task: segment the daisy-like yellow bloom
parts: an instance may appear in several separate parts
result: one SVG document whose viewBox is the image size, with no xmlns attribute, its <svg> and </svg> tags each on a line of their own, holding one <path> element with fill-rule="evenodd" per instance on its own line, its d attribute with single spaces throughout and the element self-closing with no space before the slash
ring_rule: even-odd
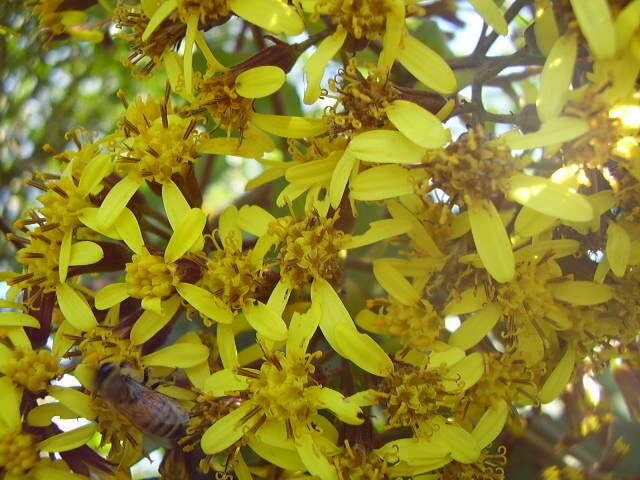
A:
<svg viewBox="0 0 640 480">
<path fill-rule="evenodd" d="M 232 154 L 252 156 L 259 156 L 263 153 L 252 153 L 261 147 L 252 148 L 249 144 L 242 145 L 238 138 L 225 138 L 211 139 L 208 134 L 197 129 L 201 118 L 187 116 L 177 113 L 167 98 L 158 104 L 151 99 L 143 100 L 139 98 L 133 103 L 128 105 L 121 122 L 121 134 L 123 138 L 113 165 L 114 172 L 122 177 L 116 184 L 111 187 L 97 212 L 97 216 L 90 226 L 104 233 L 112 227 L 132 197 L 145 182 L 149 182 L 162 190 L 163 203 L 168 210 L 177 209 L 182 205 L 172 205 L 177 182 L 188 185 L 196 162 L 200 154 Z"/>
<path fill-rule="evenodd" d="M 460 348 L 467 349 L 475 345 L 503 318 L 505 328 L 504 337 L 516 356 L 532 366 L 543 360 L 545 353 L 552 354 L 558 350 L 558 335 L 571 327 L 571 312 L 574 308 L 601 304 L 613 298 L 613 289 L 609 286 L 587 281 L 566 279 L 560 266 L 555 260 L 575 253 L 579 246 L 577 240 L 541 240 L 515 251 L 515 275 L 510 281 L 483 288 L 471 287 L 461 292 L 444 308 L 444 313 L 450 315 L 461 315 L 477 312 L 463 322 L 462 326 L 451 335 L 449 343 Z M 477 262 L 477 258 L 468 260 Z"/>
<path fill-rule="evenodd" d="M 421 9 L 412 2 L 403 0 L 369 0 L 345 3 L 339 0 L 302 0 L 302 7 L 312 14 L 312 19 L 317 19 L 326 14 L 337 27 L 334 33 L 323 40 L 318 46 L 316 51 L 309 59 L 305 67 L 307 86 L 304 99 L 305 103 L 313 104 L 321 94 L 320 84 L 326 65 L 342 47 L 347 38 L 374 40 L 382 39 L 383 48 L 378 60 L 378 66 L 387 74 L 396 59 L 416 78 L 430 88 L 441 93 L 451 94 L 457 90 L 457 83 L 452 71 L 445 61 L 435 52 L 411 36 L 405 24 L 405 16 L 420 13 Z"/>
<path fill-rule="evenodd" d="M 264 449 L 260 448 L 259 443 L 277 446 L 281 458 L 275 461 L 270 454 L 267 459 L 279 464 L 300 466 L 322 479 L 337 479 L 336 469 L 326 457 L 337 450 L 331 439 L 331 430 L 324 431 L 327 422 L 319 419 L 318 410 L 328 409 L 342 421 L 349 424 L 361 424 L 360 410 L 356 405 L 349 402 L 338 392 L 318 384 L 312 377 L 315 368 L 312 362 L 318 357 L 319 353 L 307 353 L 307 347 L 318 325 L 318 319 L 314 313 L 296 314 L 292 318 L 287 339 L 285 352 L 265 350 L 265 361 L 259 369 L 240 368 L 216 372 L 207 380 L 205 390 L 215 396 L 225 396 L 232 392 L 244 400 L 235 410 L 215 422 L 202 436 L 201 446 L 205 453 L 210 454 L 223 451 L 244 437 L 252 449 L 257 439 L 258 447 L 254 449 L 259 456 Z"/>
<path fill-rule="evenodd" d="M 47 453 L 62 452 L 77 447 L 76 443 L 79 437 L 87 439 L 87 433 L 90 437 L 96 431 L 91 429 L 85 429 L 77 434 L 77 439 L 65 433 L 43 438 L 23 426 L 20 410 L 22 398 L 22 390 L 16 388 L 6 377 L 1 377 L 0 382 L 0 390 L 4 402 L 0 419 L 0 468 L 3 474 L 3 478 L 9 480 L 21 480 L 45 478 L 67 478 L 71 480 L 86 480 L 87 477 L 72 472 L 63 460 L 53 460 L 45 457 Z"/>
<path fill-rule="evenodd" d="M 142 42 L 147 42 L 158 29 L 161 33 L 168 25 L 179 21 L 186 26 L 185 34 L 184 74 L 186 94 L 191 96 L 193 72 L 192 61 L 194 44 L 198 45 L 208 62 L 218 69 L 224 69 L 213 55 L 200 31 L 226 22 L 229 18 L 233 14 L 270 32 L 276 34 L 298 35 L 303 29 L 303 22 L 294 8 L 278 0 L 208 0 L 201 2 L 195 2 L 191 0 L 165 0 L 161 2 L 142 2 L 142 9 L 145 16 L 150 17 L 140 38 Z"/>
</svg>

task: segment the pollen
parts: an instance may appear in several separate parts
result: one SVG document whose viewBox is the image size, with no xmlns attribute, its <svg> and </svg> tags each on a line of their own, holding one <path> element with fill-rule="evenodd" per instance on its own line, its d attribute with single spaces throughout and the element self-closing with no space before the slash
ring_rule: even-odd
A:
<svg viewBox="0 0 640 480">
<path fill-rule="evenodd" d="M 252 110 L 253 100 L 240 96 L 235 90 L 235 80 L 238 72 L 230 72 L 220 73 L 207 77 L 203 77 L 197 74 L 195 78 L 196 100 L 195 104 L 201 108 L 207 110 L 219 123 L 220 127 L 226 129 L 228 134 L 235 130 L 243 130 L 246 126 L 249 120 Z"/>
<path fill-rule="evenodd" d="M 54 291 L 59 282 L 58 265 L 60 246 L 63 234 L 58 228 L 50 228 L 52 224 L 44 225 L 45 218 L 32 216 L 32 218 L 22 223 L 38 222 L 44 224 L 33 231 L 22 230 L 29 235 L 28 245 L 17 252 L 17 261 L 23 265 L 23 274 L 8 280 L 9 285 L 19 285 L 23 288 L 29 288 L 35 286 L 43 289 L 45 293 Z"/>
<path fill-rule="evenodd" d="M 39 392 L 46 389 L 49 382 L 61 374 L 63 370 L 55 356 L 48 350 L 41 349 L 39 350 L 17 348 L 12 351 L 12 355 L 5 369 L 5 374 L 15 382 L 23 386 L 32 392 Z"/>
<path fill-rule="evenodd" d="M 37 440 L 33 435 L 18 431 L 16 432 L 5 432 L 0 438 L 0 469 L 4 469 L 8 477 L 20 476 L 33 467 L 39 459 L 38 453 L 35 447 Z"/>
<path fill-rule="evenodd" d="M 312 374 L 315 370 L 312 361 L 322 353 L 306 354 L 302 357 L 286 355 L 282 352 L 274 352 L 266 356 L 267 360 L 261 366 L 259 374 L 254 378 L 249 378 L 249 389 L 252 394 L 252 400 L 262 411 L 267 418 L 277 420 L 292 426 L 307 426 L 318 410 L 314 401 L 310 399 L 321 387 L 313 384 Z"/>
<path fill-rule="evenodd" d="M 281 247 L 278 258 L 281 268 L 280 273 L 282 278 L 289 286 L 299 288 L 310 283 L 314 278 L 322 278 L 331 283 L 337 280 L 341 271 L 340 260 L 338 254 L 346 238 L 346 234 L 334 226 L 339 216 L 328 218 L 321 217 L 316 213 L 312 213 L 301 219 L 295 219 L 291 217 L 284 217 L 271 224 L 268 232 L 281 240 Z"/>
<path fill-rule="evenodd" d="M 242 310 L 247 304 L 252 303 L 261 290 L 263 279 L 263 272 L 262 265 L 255 265 L 248 253 L 239 251 L 231 251 L 222 249 L 217 251 L 215 257 L 207 263 L 207 267 L 203 274 L 202 283 L 205 287 L 224 302 L 230 310 L 236 312 Z M 205 318 L 205 323 L 211 321 Z"/>
<path fill-rule="evenodd" d="M 177 5 L 178 14 L 181 20 L 186 23 L 189 16 L 194 13 L 198 13 L 199 17 L 199 29 L 207 29 L 212 26 L 219 25 L 227 20 L 231 12 L 229 5 L 229 0 L 178 0 Z"/>
<path fill-rule="evenodd" d="M 441 383 L 446 379 L 446 372 L 443 367 L 427 368 L 402 363 L 391 376 L 385 378 L 378 389 L 385 398 L 385 414 L 388 418 L 388 428 L 401 427 L 411 427 L 415 432 L 423 424 L 433 417 L 439 415 L 449 416 L 450 411 L 458 402 L 462 394 L 462 385 L 460 390 L 446 391 Z M 452 378 L 447 380 L 456 380 Z"/>
<path fill-rule="evenodd" d="M 146 40 L 142 40 L 142 36 L 150 20 L 140 9 L 130 5 L 123 4 L 114 11 L 114 19 L 118 28 L 128 30 L 119 35 L 129 42 L 132 53 L 124 62 L 127 67 L 137 66 L 145 57 L 150 60 L 137 71 L 141 74 L 146 75 L 152 71 L 155 66 L 161 63 L 163 54 L 172 47 L 177 46 L 186 34 L 186 25 L 178 19 L 176 14 L 169 15 L 151 34 Z"/>
<path fill-rule="evenodd" d="M 385 329 L 388 335 L 400 337 L 400 341 L 403 346 L 418 348 L 428 346 L 437 339 L 444 324 L 444 320 L 427 301 L 414 305 L 405 305 L 393 299 L 377 299 L 370 301 L 370 308 L 379 307 L 377 319 L 378 326 Z"/>
<path fill-rule="evenodd" d="M 140 353 L 137 349 L 132 347 L 129 339 L 121 337 L 119 332 L 115 329 L 107 326 L 99 326 L 89 331 L 84 333 L 82 337 L 78 337 L 79 342 L 77 348 L 81 351 L 82 363 L 97 369 L 100 364 L 105 361 L 114 362 L 118 363 L 124 361 L 134 366 L 140 366 Z"/>
<path fill-rule="evenodd" d="M 80 225 L 79 216 L 82 210 L 85 208 L 93 206 L 82 194 L 73 181 L 68 177 L 63 177 L 56 181 L 51 181 L 46 184 L 47 191 L 37 199 L 44 206 L 39 210 L 47 219 L 48 223 L 58 223 L 63 230 L 68 230 Z"/>
<path fill-rule="evenodd" d="M 166 105 L 162 105 L 161 115 L 153 120 L 143 113 L 145 119 L 143 124 L 126 121 L 125 130 L 131 137 L 130 141 L 126 143 L 127 149 L 120 157 L 118 163 L 120 171 L 131 172 L 146 180 L 164 184 L 171 182 L 174 175 L 185 177 L 196 161 L 199 154 L 198 150 L 201 142 L 201 135 L 196 129 L 198 121 L 193 118 L 184 118 L 175 114 L 169 114 L 166 110 Z"/>
<path fill-rule="evenodd" d="M 141 252 L 132 256 L 132 262 L 126 265 L 126 281 L 128 288 L 128 294 L 133 298 L 158 298 L 165 299 L 175 291 L 174 284 L 180 280 L 175 275 L 175 266 L 165 263 L 163 257 L 145 252 Z"/>
<path fill-rule="evenodd" d="M 491 453 L 486 449 L 482 450 L 479 458 L 474 462 L 467 464 L 454 461 L 450 462 L 442 468 L 442 478 L 448 479 L 467 480 L 475 480 L 479 479 L 488 480 L 502 480 L 506 477 L 504 468 L 507 462 L 506 453 L 506 447 L 500 446 L 495 453 Z"/>
<path fill-rule="evenodd" d="M 216 422 L 236 408 L 244 401 L 239 397 L 230 397 L 214 398 L 205 394 L 199 394 L 192 408 L 189 413 L 189 419 L 185 431 L 185 435 L 179 439 L 178 443 L 183 450 L 187 452 L 192 451 L 197 448 L 201 438 L 205 431 Z"/>
<path fill-rule="evenodd" d="M 423 185 L 424 193 L 439 188 L 447 192 L 452 197 L 452 203 L 456 203 L 460 200 L 476 199 L 477 200 L 490 199 L 500 191 L 506 191 L 510 177 L 519 171 L 522 161 L 512 156 L 510 148 L 494 141 L 490 143 L 485 140 L 485 134 L 482 128 L 478 128 L 469 131 L 444 149 L 428 151 L 423 160 L 422 164 L 431 180 Z"/>
<path fill-rule="evenodd" d="M 347 440 L 345 446 L 343 453 L 334 457 L 333 460 L 338 476 L 339 480 L 386 480 L 391 478 L 385 461 L 358 443 L 352 447 Z"/>
<path fill-rule="evenodd" d="M 329 81 L 329 87 L 332 92 L 327 97 L 337 99 L 336 104 L 328 109 L 328 120 L 331 125 L 331 130 L 334 135 L 343 132 L 351 133 L 369 129 L 383 128 L 387 123 L 386 110 L 389 104 L 400 97 L 400 93 L 387 78 L 386 71 L 375 67 L 371 67 L 370 74 L 366 77 L 358 70 L 355 59 L 351 59 L 345 70 L 340 70 L 337 76 Z"/>
</svg>

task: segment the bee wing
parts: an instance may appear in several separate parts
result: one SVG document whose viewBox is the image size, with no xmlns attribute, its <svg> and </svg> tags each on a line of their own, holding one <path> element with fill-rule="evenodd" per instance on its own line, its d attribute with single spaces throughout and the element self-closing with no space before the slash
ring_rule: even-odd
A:
<svg viewBox="0 0 640 480">
<path fill-rule="evenodd" d="M 180 431 L 181 427 L 185 425 L 188 419 L 188 415 L 185 409 L 175 400 L 131 379 L 127 383 L 128 394 L 130 401 L 121 406 L 115 405 L 127 419 L 138 428 L 144 432 L 162 438 L 169 438 Z"/>
</svg>

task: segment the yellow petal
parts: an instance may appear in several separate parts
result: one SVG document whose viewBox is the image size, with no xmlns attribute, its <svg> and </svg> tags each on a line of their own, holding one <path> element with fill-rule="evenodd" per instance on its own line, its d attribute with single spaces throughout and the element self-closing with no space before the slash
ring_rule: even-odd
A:
<svg viewBox="0 0 640 480">
<path fill-rule="evenodd" d="M 203 315 L 208 318 L 217 322 L 224 323 L 231 323 L 233 319 L 233 314 L 228 310 L 221 306 L 219 302 L 215 296 L 203 288 L 184 282 L 177 285 L 176 289 L 180 295 Z"/>
<path fill-rule="evenodd" d="M 558 39 L 555 43 L 545 63 L 541 77 L 540 91 L 537 103 L 537 110 L 539 118 L 543 123 L 559 116 L 563 108 L 569 91 L 577 54 L 577 40 L 575 35 L 567 34 Z"/>
<path fill-rule="evenodd" d="M 290 322 L 289 333 L 287 339 L 286 348 L 287 354 L 296 354 L 303 356 L 306 352 L 309 343 L 318 326 L 318 316 L 314 314 L 315 313 L 310 311 L 302 315 L 301 313 L 295 312 L 292 317 Z"/>
<path fill-rule="evenodd" d="M 449 130 L 445 128 L 437 117 L 427 110 L 412 102 L 404 100 L 395 100 L 387 110 L 387 117 L 398 130 L 415 144 L 425 148 L 433 149 L 442 147 L 451 140 L 451 134 Z"/>
<path fill-rule="evenodd" d="M 559 36 L 559 32 L 551 0 L 540 0 L 536 5 L 534 28 L 536 42 L 541 52 L 546 56 L 549 54 L 553 45 Z"/>
<path fill-rule="evenodd" d="M 268 462 L 281 468 L 286 470 L 297 471 L 304 471 L 306 468 L 297 452 L 297 451 L 278 447 L 263 442 L 256 438 L 248 440 L 248 446 L 259 456 Z"/>
<path fill-rule="evenodd" d="M 179 295 L 174 295 L 162 303 L 161 315 L 146 309 L 136 321 L 130 332 L 130 339 L 133 345 L 138 345 L 143 343 L 151 338 L 166 325 L 168 324 L 176 313 L 181 304 Z"/>
<path fill-rule="evenodd" d="M 583 222 L 590 221 L 593 216 L 593 209 L 589 201 L 583 196 L 562 185 L 554 183 L 543 177 L 521 174 L 516 174 L 510 178 L 509 190 L 507 194 L 508 198 L 536 211 L 552 217 L 570 221 Z"/>
<path fill-rule="evenodd" d="M 244 71 L 237 76 L 235 82 L 235 90 L 241 96 L 247 98 L 260 98 L 268 96 L 279 90 L 284 83 L 286 78 L 285 72 L 281 68 L 274 66 L 268 65 L 257 67 Z"/>
<path fill-rule="evenodd" d="M 419 245 L 421 249 L 426 250 L 431 256 L 438 257 L 443 257 L 443 254 L 421 221 L 412 213 L 399 202 L 395 200 L 391 200 L 387 202 L 387 207 L 390 213 L 395 219 L 404 221 L 410 223 L 410 230 L 407 232 L 409 236 L 413 240 Z"/>
<path fill-rule="evenodd" d="M 9 377 L 3 376 L 5 377 L 0 377 L 0 392 L 2 392 L 3 405 L 0 409 L 0 418 L 8 428 L 18 430 L 21 426 L 20 406 L 22 398 L 22 390 L 16 387 Z M 4 425 L 0 424 L 0 428 Z"/>
<path fill-rule="evenodd" d="M 514 228 L 517 235 L 523 237 L 532 237 L 548 229 L 556 222 L 556 218 L 539 212 L 533 209 L 526 207 L 522 207 L 515 220 L 514 224 Z"/>
<path fill-rule="evenodd" d="M 502 431 L 507 420 L 509 412 L 509 408 L 506 402 L 502 398 L 494 404 L 490 406 L 480 419 L 473 430 L 472 435 L 476 441 L 481 450 L 495 440 Z"/>
<path fill-rule="evenodd" d="M 386 72 L 390 70 L 393 65 L 397 53 L 399 48 L 402 37 L 406 30 L 405 23 L 405 5 L 403 0 L 394 0 L 385 3 L 387 11 L 386 16 L 386 23 L 382 43 L 382 48 L 378 60 L 378 67 Z"/>
<path fill-rule="evenodd" d="M 364 233 L 360 235 L 354 235 L 343 244 L 343 249 L 351 249 L 371 244 L 400 235 L 409 231 L 412 225 L 405 219 L 393 219 L 389 219 L 373 221 L 369 224 L 369 229 Z"/>
<path fill-rule="evenodd" d="M 255 205 L 244 205 L 238 210 L 237 224 L 241 229 L 247 232 L 260 237 L 266 234 L 271 223 L 275 221 L 275 217 L 265 209 Z"/>
<path fill-rule="evenodd" d="M 16 326 L 25 327 L 40 328 L 39 321 L 34 317 L 30 315 L 24 313 L 10 312 L 0 312 L 0 327 L 18 327 Z"/>
<path fill-rule="evenodd" d="M 559 396 L 565 389 L 573 373 L 575 363 L 576 355 L 572 345 L 568 345 L 567 349 L 563 356 L 553 370 L 545 382 L 540 390 L 539 398 L 542 404 L 550 402 Z"/>
<path fill-rule="evenodd" d="M 64 387 L 50 386 L 48 389 L 49 394 L 57 400 L 78 414 L 78 416 L 83 417 L 89 420 L 93 420 L 97 415 L 92 405 L 92 400 L 90 396 L 83 393 L 76 389 Z"/>
<path fill-rule="evenodd" d="M 141 361 L 144 366 L 161 366 L 177 368 L 187 368 L 205 362 L 209 355 L 209 350 L 205 345 L 201 345 L 190 343 L 176 343 L 155 352 L 149 354 L 142 357 Z"/>
<path fill-rule="evenodd" d="M 245 307 L 243 311 L 246 319 L 253 329 L 265 337 L 275 341 L 284 341 L 287 337 L 287 330 L 286 325 L 280 316 L 270 310 L 267 306 L 258 301 L 255 305 Z"/>
<path fill-rule="evenodd" d="M 32 470 L 34 480 L 86 480 L 86 476 L 58 468 L 55 467 L 56 463 L 52 464 L 43 464 L 45 463 L 39 465 Z"/>
<path fill-rule="evenodd" d="M 30 410 L 27 416 L 27 423 L 32 426 L 39 427 L 44 427 L 51 425 L 53 417 L 58 417 L 62 419 L 74 419 L 79 417 L 78 413 L 73 411 L 61 403 L 56 402 L 52 403 L 48 403 L 40 405 Z"/>
<path fill-rule="evenodd" d="M 87 331 L 97 326 L 97 322 L 93 313 L 86 300 L 70 286 L 67 283 L 59 285 L 56 292 L 58 303 L 64 317 L 72 326 L 82 331 Z"/>
<path fill-rule="evenodd" d="M 614 274 L 619 277 L 623 277 L 631 256 L 631 239 L 626 230 L 614 222 L 611 222 L 607 230 L 607 234 L 606 253 L 610 267 Z"/>
<path fill-rule="evenodd" d="M 319 119 L 276 115 L 262 114 L 255 112 L 251 115 L 251 123 L 259 128 L 275 135 L 287 138 L 300 138 L 313 137 L 323 134 L 328 130 L 328 125 L 323 119 Z"/>
<path fill-rule="evenodd" d="M 370 201 L 386 199 L 408 194 L 413 192 L 413 186 L 411 182 L 411 175 L 409 171 L 398 165 L 383 165 L 368 169 L 358 174 L 351 183 L 351 197 L 355 200 Z"/>
<path fill-rule="evenodd" d="M 421 296 L 403 275 L 391 265 L 383 259 L 373 261 L 373 272 L 378 282 L 388 293 L 402 304 L 411 306 L 419 304 L 421 300 Z"/>
<path fill-rule="evenodd" d="M 596 58 L 601 60 L 610 58 L 614 56 L 616 49 L 616 33 L 608 3 L 606 0 L 570 0 L 575 15 L 578 21 L 581 30 Z"/>
<path fill-rule="evenodd" d="M 452 458 L 458 462 L 468 464 L 476 461 L 480 455 L 480 449 L 476 441 L 472 435 L 459 425 L 453 424 L 442 423 L 433 435 L 439 440 L 443 442 L 450 447 Z"/>
<path fill-rule="evenodd" d="M 62 452 L 74 449 L 87 443 L 93 436 L 97 430 L 96 424 L 92 423 L 82 427 L 47 438 L 35 445 L 39 450 L 45 452 Z"/>
<path fill-rule="evenodd" d="M 229 0 L 229 8 L 238 16 L 274 34 L 298 35 L 303 31 L 304 25 L 302 20 L 294 8 L 279 0 Z"/>
<path fill-rule="evenodd" d="M 500 215 L 491 201 L 484 200 L 471 202 L 468 206 L 469 218 L 475 245 L 483 264 L 490 275 L 497 281 L 502 283 L 510 281 L 515 276 L 515 262 L 511 244 Z"/>
<path fill-rule="evenodd" d="M 609 300 L 613 297 L 613 290 L 609 285 L 599 284 L 587 281 L 570 281 L 566 282 L 558 283 L 552 285 L 552 291 L 555 298 L 572 304 L 585 306 L 603 303 Z"/>
<path fill-rule="evenodd" d="M 79 181 L 78 188 L 81 192 L 83 196 L 87 196 L 112 170 L 111 155 L 107 154 L 98 154 L 84 167 Z"/>
<path fill-rule="evenodd" d="M 146 297 L 142 298 L 141 303 L 142 308 L 146 311 L 150 311 L 160 315 L 162 314 L 162 302 L 160 297 L 154 297 Z"/>
<path fill-rule="evenodd" d="M 477 12 L 482 16 L 486 23 L 490 25 L 499 35 L 506 35 L 508 32 L 508 26 L 500 9 L 493 0 L 468 0 L 474 7 Z"/>
<path fill-rule="evenodd" d="M 368 335 L 359 333 L 354 327 L 350 327 L 344 324 L 339 324 L 334 327 L 333 336 L 339 350 L 347 353 L 346 358 L 350 360 L 359 367 L 368 372 L 378 376 L 385 377 L 391 374 L 393 370 L 393 364 L 388 356 L 379 344 Z"/>
<path fill-rule="evenodd" d="M 165 0 L 155 11 L 149 21 L 146 28 L 142 35 L 142 41 L 146 41 L 149 37 L 166 18 L 170 15 L 172 11 L 176 9 L 177 5 L 177 0 Z"/>
<path fill-rule="evenodd" d="M 134 180 L 131 176 L 127 176 L 114 185 L 105 198 L 98 210 L 97 217 L 97 221 L 103 229 L 108 229 L 116 220 L 120 215 L 127 204 L 136 192 L 140 185 L 140 181 Z"/>
<path fill-rule="evenodd" d="M 175 230 L 185 216 L 190 212 L 191 208 L 181 191 L 173 181 L 171 181 L 162 185 L 162 196 L 163 204 L 167 217 L 172 228 Z M 206 154 L 211 152 L 202 152 Z"/>
<path fill-rule="evenodd" d="M 184 77 L 184 94 L 188 97 L 192 97 L 193 77 L 193 52 L 196 36 L 198 32 L 199 14 L 195 11 L 189 10 L 189 15 L 186 21 L 186 32 L 184 42 L 184 57 L 183 61 Z"/>
<path fill-rule="evenodd" d="M 363 161 L 375 163 L 391 163 L 408 164 L 420 162 L 425 153 L 425 149 L 415 144 L 401 133 L 396 131 L 388 130 L 372 130 L 356 135 L 349 144 L 348 151 L 359 159 Z"/>
<path fill-rule="evenodd" d="M 401 460 L 413 465 L 420 465 L 433 462 L 433 460 L 447 457 L 452 450 L 446 443 L 437 441 L 432 436 L 427 438 L 405 438 L 389 441 L 384 446 L 374 451 L 379 455 L 389 461 Z"/>
<path fill-rule="evenodd" d="M 449 345 L 457 347 L 463 350 L 469 349 L 479 343 L 493 328 L 502 315 L 502 309 L 496 304 L 489 304 L 472 316 L 466 319 L 458 329 L 452 333 L 447 342 Z"/>
<path fill-rule="evenodd" d="M 304 433 L 295 437 L 295 442 L 297 451 L 301 459 L 309 473 L 318 478 L 325 480 L 339 480 L 335 468 L 315 444 L 313 436 L 309 433 Z"/>
<path fill-rule="evenodd" d="M 71 254 L 69 260 L 69 266 L 89 265 L 98 262 L 104 257 L 104 253 L 100 245 L 89 241 L 82 241 L 71 244 Z"/>
<path fill-rule="evenodd" d="M 518 130 L 513 130 L 504 134 L 499 138 L 505 142 L 511 149 L 520 150 L 552 146 L 567 142 L 587 133 L 590 129 L 589 125 L 586 120 L 580 118 L 559 116 L 554 118 L 543 124 L 538 131 L 522 135 Z"/>
<path fill-rule="evenodd" d="M 470 388 L 481 378 L 484 373 L 484 361 L 482 355 L 478 352 L 474 352 L 457 362 L 449 368 L 445 379 L 442 383 L 443 387 L 446 391 L 458 391 L 461 389 L 466 390 Z"/>
<path fill-rule="evenodd" d="M 357 160 L 355 156 L 347 149 L 343 153 L 334 168 L 331 177 L 328 194 L 329 194 L 331 205 L 334 208 L 338 208 L 344 194 L 347 184 Z"/>
<path fill-rule="evenodd" d="M 192 208 L 180 222 L 171 237 L 166 247 L 164 255 L 164 259 L 166 263 L 172 263 L 184 255 L 200 238 L 206 222 L 206 214 L 199 208 Z"/>
<path fill-rule="evenodd" d="M 460 315 L 474 312 L 482 308 L 487 302 L 487 295 L 484 289 L 479 287 L 472 287 L 462 292 L 459 296 L 455 296 L 446 306 L 443 312 L 446 315 Z"/>
<path fill-rule="evenodd" d="M 114 225 L 119 236 L 133 252 L 140 253 L 144 247 L 144 242 L 140 228 L 136 218 L 132 211 L 125 207 L 122 212 L 118 217 Z"/>
<path fill-rule="evenodd" d="M 126 283 L 114 283 L 104 287 L 95 294 L 95 307 L 99 310 L 105 310 L 119 303 L 128 298 L 128 288 Z"/>
<path fill-rule="evenodd" d="M 304 101 L 305 104 L 313 104 L 319 97 L 321 93 L 320 85 L 324 72 L 326 66 L 343 45 L 347 33 L 345 29 L 339 26 L 333 34 L 323 39 L 317 47 L 315 52 L 309 58 L 304 68 L 305 76 L 307 85 L 305 90 Z"/>
<path fill-rule="evenodd" d="M 556 240 L 540 240 L 519 249 L 515 253 L 516 262 L 527 261 L 534 261 L 544 257 L 548 259 L 555 259 L 565 257 L 576 253 L 580 247 L 580 243 L 576 240 L 568 239 L 560 239 Z"/>
<path fill-rule="evenodd" d="M 70 266 L 70 261 L 72 242 L 72 230 L 67 230 L 64 234 L 60 247 L 59 256 L 59 279 L 61 283 L 64 283 L 66 280 L 69 264 Z"/>
<path fill-rule="evenodd" d="M 217 326 L 217 333 L 216 337 L 218 350 L 223 367 L 227 369 L 234 370 L 239 366 L 237 348 L 235 342 L 233 327 L 229 324 L 219 323 Z"/>
<path fill-rule="evenodd" d="M 440 93 L 447 94 L 452 94 L 458 89 L 456 77 L 449 66 L 438 54 L 415 38 L 408 34 L 403 39 L 396 58 L 414 77 L 428 87 Z"/>
<path fill-rule="evenodd" d="M 98 221 L 98 216 L 99 208 L 84 208 L 78 218 L 83 224 L 92 230 L 112 239 L 121 239 L 116 229 L 113 225 L 107 228 L 103 228 Z"/>
<path fill-rule="evenodd" d="M 200 444 L 204 453 L 211 455 L 219 452 L 227 448 L 243 437 L 260 418 L 258 414 L 245 418 L 255 406 L 252 401 L 247 401 L 231 412 L 214 423 L 203 435 Z"/>
<path fill-rule="evenodd" d="M 337 416 L 340 421 L 353 425 L 357 425 L 362 424 L 365 419 L 361 417 L 362 411 L 358 406 L 346 400 L 342 394 L 329 388 L 322 387 L 314 397 L 315 401 L 319 402 L 321 408 L 329 409 Z"/>
<path fill-rule="evenodd" d="M 214 397 L 221 397 L 229 395 L 232 392 L 246 390 L 248 387 L 248 383 L 246 377 L 238 375 L 227 369 L 223 369 L 213 373 L 204 381 L 204 392 L 209 394 Z"/>
</svg>

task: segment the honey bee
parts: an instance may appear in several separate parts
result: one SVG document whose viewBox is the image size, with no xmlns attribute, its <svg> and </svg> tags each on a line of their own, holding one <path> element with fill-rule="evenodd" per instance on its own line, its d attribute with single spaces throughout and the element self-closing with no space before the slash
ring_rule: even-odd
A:
<svg viewBox="0 0 640 480">
<path fill-rule="evenodd" d="M 139 377 L 141 376 L 128 362 L 115 363 L 109 362 L 101 365 L 96 373 L 95 384 L 98 395 L 124 416 L 136 427 L 144 433 L 157 438 L 176 440 L 183 435 L 183 431 L 189 418 L 187 411 L 175 400 L 145 385 Z"/>
</svg>

